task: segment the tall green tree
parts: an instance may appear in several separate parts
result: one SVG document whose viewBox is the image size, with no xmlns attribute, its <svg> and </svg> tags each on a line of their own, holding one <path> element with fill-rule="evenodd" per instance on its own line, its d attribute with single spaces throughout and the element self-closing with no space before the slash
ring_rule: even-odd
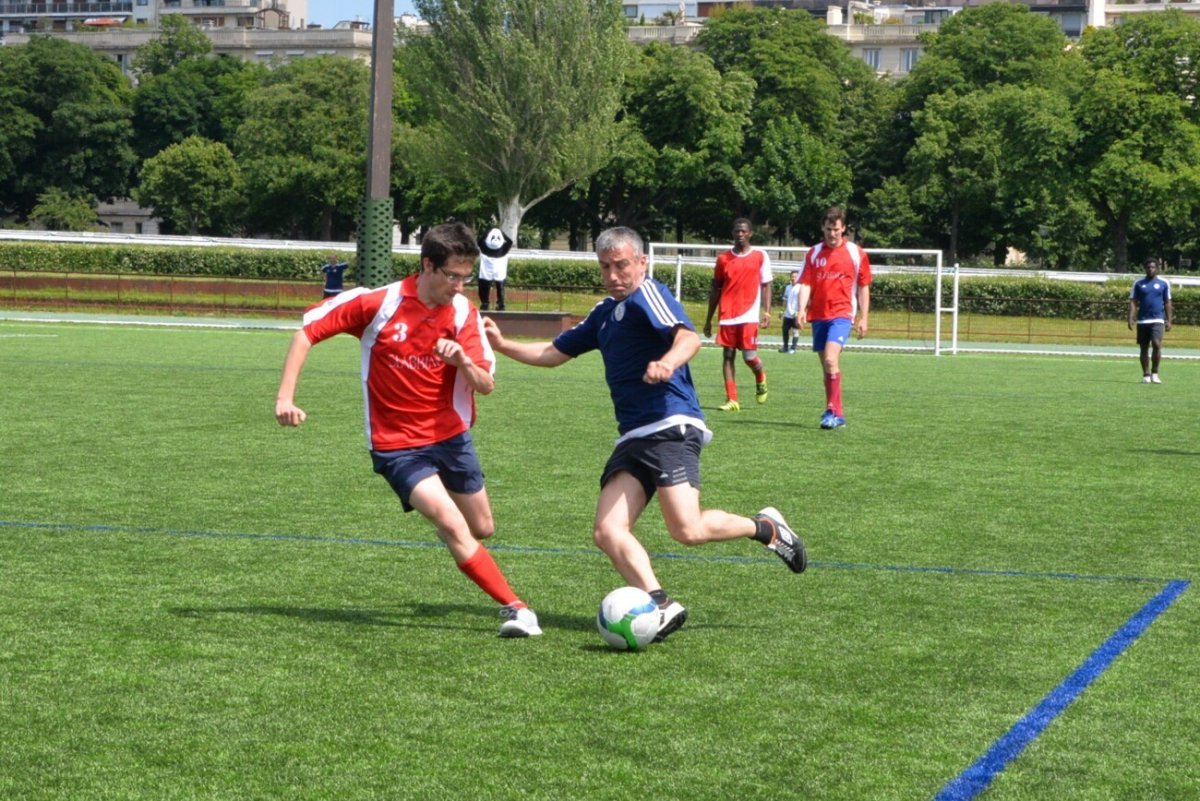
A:
<svg viewBox="0 0 1200 801">
<path fill-rule="evenodd" d="M 604 225 L 621 224 L 655 235 L 665 227 L 674 229 L 672 235 L 681 238 L 685 230 L 707 235 L 711 220 L 719 220 L 715 234 L 726 234 L 728 207 L 733 194 L 734 178 L 749 124 L 754 85 L 746 75 L 735 70 L 722 76 L 705 54 L 670 45 L 652 44 L 639 52 L 626 71 L 623 108 L 617 127 L 619 133 L 608 165 L 570 190 L 587 219 L 587 231 L 595 236 Z"/>
<path fill-rule="evenodd" d="M 353 232 L 360 201 L 365 196 L 369 68 L 356 60 L 325 56 L 292 62 L 271 72 L 262 86 L 250 92 L 246 100 L 246 118 L 236 133 L 233 149 L 244 177 L 249 200 L 247 228 L 283 236 L 328 240 L 348 238 Z"/>
<path fill-rule="evenodd" d="M 132 67 L 140 76 L 163 75 L 186 60 L 205 57 L 212 52 L 212 43 L 202 30 L 181 14 L 161 14 L 159 18 L 159 34 L 137 50 L 132 61 Z"/>
<path fill-rule="evenodd" d="M 867 66 L 805 11 L 735 7 L 711 16 L 696 40 L 722 74 L 737 70 L 754 80 L 751 117 L 736 183 L 740 212 L 755 217 L 759 227 L 769 223 L 786 239 L 795 234 L 809 240 L 819 237 L 821 210 L 831 202 L 846 203 L 854 194 L 854 168 L 865 165 L 868 145 L 887 106 L 881 84 Z M 863 178 L 878 181 L 875 172 Z M 727 233 L 727 218 L 721 228 Z"/>
<path fill-rule="evenodd" d="M 238 127 L 245 120 L 247 95 L 266 80 L 267 67 L 228 56 L 210 58 L 185 60 L 166 72 L 144 76 L 136 90 L 133 103 L 135 140 L 139 156 L 144 159 L 154 155 L 170 144 L 175 144 L 190 136 L 201 136 L 210 140 L 231 143 Z"/>
<path fill-rule="evenodd" d="M 631 52 L 618 3 L 614 0 L 479 0 L 469 3 L 417 0 L 415 7 L 430 27 L 429 33 L 406 37 L 409 84 L 423 107 L 421 147 L 404 155 L 431 170 L 479 187 L 495 199 L 500 227 L 515 239 L 523 215 L 543 198 L 598 170 L 610 158 L 622 76 Z"/>
<path fill-rule="evenodd" d="M 1173 10 L 1151 15 L 1139 15 L 1115 27 L 1088 31 L 1079 45 L 1088 69 L 1086 85 L 1075 110 L 1082 137 L 1076 159 L 1088 200 L 1102 222 L 1110 244 L 1110 264 L 1119 271 L 1145 256 L 1184 251 L 1200 234 L 1196 218 L 1200 210 L 1200 111 L 1196 95 L 1200 84 L 1200 22 Z"/>
<path fill-rule="evenodd" d="M 83 46 L 48 36 L 34 36 L 27 44 L 0 48 L 0 71 L 7 87 L 0 92 L 0 103 L 9 105 L 0 124 L 0 201 L 4 211 L 24 217 L 33 209 L 39 195 L 55 187 L 74 197 L 102 199 L 126 195 L 136 157 L 131 144 L 132 87 L 115 63 Z"/>
<path fill-rule="evenodd" d="M 150 207 L 176 231 L 191 234 L 227 235 L 238 231 L 237 221 L 244 201 L 241 171 L 225 143 L 211 141 L 198 136 L 191 136 L 176 144 L 170 145 L 144 163 L 141 175 L 141 183 L 135 191 L 135 197 L 141 205 Z"/>
</svg>

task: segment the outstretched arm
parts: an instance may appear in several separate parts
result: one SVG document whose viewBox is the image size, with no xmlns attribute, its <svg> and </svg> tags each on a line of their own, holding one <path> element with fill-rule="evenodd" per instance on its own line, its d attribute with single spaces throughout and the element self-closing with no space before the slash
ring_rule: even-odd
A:
<svg viewBox="0 0 1200 801">
<path fill-rule="evenodd" d="M 276 401 L 275 414 L 278 424 L 285 426 L 297 426 L 306 420 L 306 413 L 294 404 L 294 395 L 299 377 L 312 345 L 305 332 L 302 328 L 294 335 L 286 356 Z"/>
<path fill-rule="evenodd" d="M 518 342 L 506 339 L 495 322 L 490 317 L 484 317 L 485 333 L 493 349 L 506 356 L 524 364 L 543 367 L 557 367 L 572 358 L 555 348 L 552 342 Z"/>
</svg>

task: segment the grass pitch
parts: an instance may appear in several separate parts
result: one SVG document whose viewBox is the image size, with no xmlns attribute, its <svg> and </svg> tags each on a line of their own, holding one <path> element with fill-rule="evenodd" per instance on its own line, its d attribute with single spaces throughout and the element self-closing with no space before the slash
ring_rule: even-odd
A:
<svg viewBox="0 0 1200 801">
<path fill-rule="evenodd" d="M 798 577 L 750 541 L 682 550 L 651 508 L 639 527 L 666 588 L 692 611 L 687 627 L 641 655 L 608 651 L 594 630 L 595 605 L 620 579 L 589 541 L 598 475 L 616 432 L 597 354 L 548 372 L 500 360 L 497 392 L 480 400 L 475 434 L 499 527 L 492 548 L 515 588 L 538 610 L 546 635 L 526 641 L 500 641 L 494 604 L 462 577 L 421 517 L 405 514 L 365 455 L 355 341 L 342 336 L 313 350 L 297 396 L 310 421 L 293 431 L 275 425 L 272 404 L 289 332 L 161 329 L 0 323 L 0 797 L 7 799 L 924 799 L 938 795 L 1172 581 L 1197 574 L 1200 433 L 1194 423 L 1200 364 L 1167 362 L 1161 386 L 1140 385 L 1137 361 L 848 353 L 843 360 L 848 428 L 818 430 L 823 399 L 816 357 L 765 352 L 771 401 L 755 406 L 749 374 L 738 365 L 745 411 L 723 416 L 719 352 L 705 349 L 692 365 L 715 439 L 703 458 L 704 504 L 747 514 L 774 504 L 805 537 L 814 566 Z M 1200 791 L 1200 612 L 1193 587 L 1166 608 L 988 786 L 986 799 L 1194 799 Z"/>
</svg>

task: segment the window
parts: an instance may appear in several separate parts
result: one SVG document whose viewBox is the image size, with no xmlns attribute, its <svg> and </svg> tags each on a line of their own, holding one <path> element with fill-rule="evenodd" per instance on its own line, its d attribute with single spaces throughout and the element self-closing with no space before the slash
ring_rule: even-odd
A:
<svg viewBox="0 0 1200 801">
<path fill-rule="evenodd" d="M 921 52 L 919 48 L 902 48 L 901 53 L 901 72 L 911 72 L 917 63 Z"/>
<path fill-rule="evenodd" d="M 880 70 L 880 48 L 867 48 L 863 50 L 863 59 L 867 65 L 877 72 Z"/>
</svg>

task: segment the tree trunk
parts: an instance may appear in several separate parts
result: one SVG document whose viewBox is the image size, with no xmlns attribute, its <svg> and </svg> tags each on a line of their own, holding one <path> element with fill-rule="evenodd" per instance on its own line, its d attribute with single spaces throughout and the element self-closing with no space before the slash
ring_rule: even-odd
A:
<svg viewBox="0 0 1200 801">
<path fill-rule="evenodd" d="M 1129 212 L 1122 212 L 1114 217 L 1112 224 L 1114 251 L 1114 270 L 1119 273 L 1125 272 L 1127 268 L 1128 254 L 1128 233 L 1130 216 Z"/>
<path fill-rule="evenodd" d="M 518 233 L 524 211 L 519 197 L 514 196 L 509 198 L 499 199 L 498 207 L 499 226 L 502 232 L 510 237 L 515 244 L 518 239 Z"/>
</svg>

